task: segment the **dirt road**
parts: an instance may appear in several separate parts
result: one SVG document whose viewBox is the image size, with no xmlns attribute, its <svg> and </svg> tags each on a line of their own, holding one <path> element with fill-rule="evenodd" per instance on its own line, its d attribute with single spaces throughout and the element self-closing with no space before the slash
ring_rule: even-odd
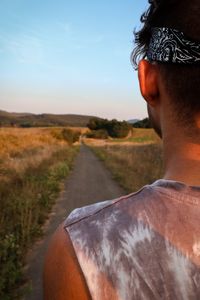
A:
<svg viewBox="0 0 200 300">
<path fill-rule="evenodd" d="M 117 185 L 117 183 L 113 180 L 111 175 L 108 171 L 88 147 L 82 145 L 81 148 L 80 153 L 76 159 L 73 171 L 68 178 L 65 184 L 65 188 L 53 209 L 49 220 L 45 226 L 44 238 L 35 245 L 28 257 L 27 276 L 32 283 L 32 291 L 23 299 L 28 300 L 43 300 L 42 291 L 42 274 L 44 257 L 52 234 L 58 226 L 74 208 L 97 202 L 99 201 L 111 199 L 125 194 L 125 191 Z"/>
</svg>

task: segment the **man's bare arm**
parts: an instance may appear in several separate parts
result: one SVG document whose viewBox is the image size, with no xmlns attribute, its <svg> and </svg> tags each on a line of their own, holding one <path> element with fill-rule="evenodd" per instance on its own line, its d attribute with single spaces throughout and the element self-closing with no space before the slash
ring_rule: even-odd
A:
<svg viewBox="0 0 200 300">
<path fill-rule="evenodd" d="M 63 228 L 63 226 L 60 226 L 54 235 L 51 242 L 46 258 L 45 262 L 44 275 L 44 299 L 47 300 L 87 300 L 91 299 L 84 277 L 82 273 L 79 265 L 70 239 L 68 235 Z"/>
</svg>

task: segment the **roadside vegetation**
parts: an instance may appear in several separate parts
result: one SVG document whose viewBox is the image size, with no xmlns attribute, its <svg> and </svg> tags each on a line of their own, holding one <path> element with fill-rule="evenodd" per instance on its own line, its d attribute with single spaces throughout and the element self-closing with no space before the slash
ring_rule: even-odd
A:
<svg viewBox="0 0 200 300">
<path fill-rule="evenodd" d="M 79 149 L 79 146 L 70 146 L 79 139 L 79 132 L 64 128 L 23 129 L 15 128 L 1 128 L 0 131 L 0 299 L 7 300 L 16 299 L 20 296 L 16 294 L 16 286 L 22 284 L 24 258 L 27 250 L 33 242 L 42 232 L 42 226 L 48 215 L 55 201 L 62 186 L 62 179 L 66 178 L 73 165 L 73 161 Z"/>
<path fill-rule="evenodd" d="M 144 118 L 146 119 L 140 120 L 138 121 L 133 123 L 132 126 L 135 128 L 147 128 L 145 129 L 149 128 L 152 128 L 151 122 L 150 122 L 149 118 Z"/>
<path fill-rule="evenodd" d="M 139 189 L 143 186 L 151 183 L 163 176 L 162 146 L 162 145 L 159 139 L 153 131 L 152 129 L 134 129 L 133 133 L 131 138 L 125 139 L 114 139 L 110 141 L 102 143 L 97 143 L 87 140 L 87 143 L 101 160 L 102 160 L 113 175 L 114 178 L 129 192 L 137 191 Z"/>
<path fill-rule="evenodd" d="M 132 128 L 131 132 L 128 138 L 120 139 L 115 139 L 109 140 L 113 143 L 151 143 L 159 144 L 161 143 L 160 139 L 154 131 L 153 129 L 136 128 Z"/>
<path fill-rule="evenodd" d="M 91 132 L 87 134 L 87 137 L 90 138 L 104 139 L 109 137 L 114 138 L 123 138 L 127 136 L 132 128 L 132 126 L 125 121 L 118 121 L 114 119 L 112 120 L 102 119 L 96 118 L 92 118 L 87 125 Z"/>
</svg>

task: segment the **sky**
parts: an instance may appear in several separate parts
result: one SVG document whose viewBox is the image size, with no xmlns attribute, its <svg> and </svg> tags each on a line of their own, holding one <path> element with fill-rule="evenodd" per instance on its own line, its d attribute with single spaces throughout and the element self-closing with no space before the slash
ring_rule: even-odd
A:
<svg viewBox="0 0 200 300">
<path fill-rule="evenodd" d="M 0 110 L 13 112 L 50 113 L 69 114 L 83 114 L 97 116 L 112 119 L 126 120 L 138 118 L 143 118 L 147 116 L 145 103 L 140 95 L 137 77 L 137 73 L 133 68 L 130 61 L 130 54 L 133 47 L 133 28 L 140 28 L 140 16 L 147 7 L 147 0 L 72 0 L 0 0 Z"/>
</svg>

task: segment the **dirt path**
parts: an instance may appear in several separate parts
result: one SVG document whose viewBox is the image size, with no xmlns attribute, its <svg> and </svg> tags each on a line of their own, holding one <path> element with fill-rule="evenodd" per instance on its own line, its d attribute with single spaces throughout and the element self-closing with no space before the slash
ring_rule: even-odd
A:
<svg viewBox="0 0 200 300">
<path fill-rule="evenodd" d="M 52 234 L 58 226 L 74 208 L 97 202 L 99 201 L 111 199 L 125 194 L 125 191 L 121 188 L 118 185 L 112 178 L 111 174 L 109 172 L 87 146 L 81 146 L 80 153 L 76 159 L 74 169 L 66 181 L 64 190 L 53 209 L 49 220 L 45 226 L 44 238 L 35 245 L 28 257 L 27 276 L 32 281 L 32 291 L 23 299 L 28 300 L 42 300 L 42 273 L 44 257 Z"/>
</svg>

